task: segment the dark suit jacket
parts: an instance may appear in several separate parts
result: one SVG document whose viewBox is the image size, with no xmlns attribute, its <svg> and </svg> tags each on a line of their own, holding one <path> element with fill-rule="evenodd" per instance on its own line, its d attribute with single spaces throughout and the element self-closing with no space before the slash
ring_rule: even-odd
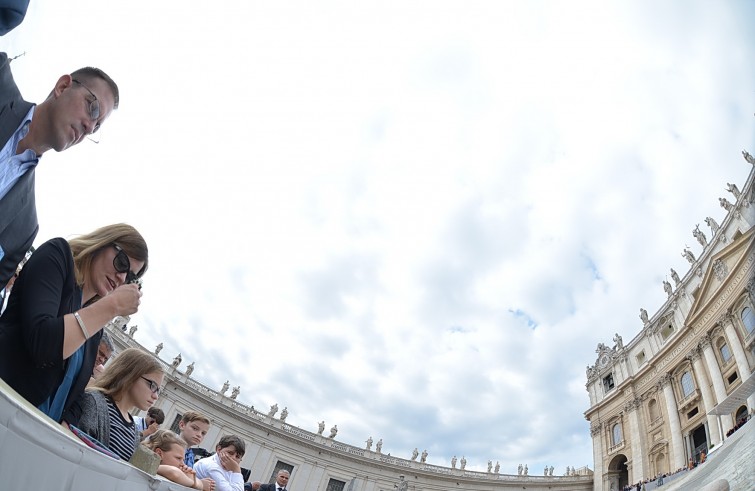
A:
<svg viewBox="0 0 755 491">
<path fill-rule="evenodd" d="M 61 382 L 67 365 L 62 356 L 64 333 L 64 315 L 77 311 L 81 306 L 81 291 L 75 281 L 73 258 L 68 242 L 60 237 L 41 244 L 24 267 L 16 281 L 6 310 L 0 318 L 0 377 L 34 406 L 38 406 L 54 394 Z M 83 392 L 93 370 L 102 331 L 99 331 L 86 342 L 81 370 L 75 379 L 64 407 L 64 417 L 69 413 L 67 422 L 78 421 L 79 414 L 70 414 L 71 406 Z"/>
<path fill-rule="evenodd" d="M 275 483 L 271 483 L 269 484 L 262 484 L 260 487 L 258 491 L 276 491 L 276 485 Z"/>
<path fill-rule="evenodd" d="M 4 286 L 13 275 L 18 265 L 32 245 L 38 231 L 38 225 L 35 201 L 35 173 L 33 167 L 23 175 L 0 201 L 0 247 L 4 253 L 0 261 L 0 287 Z M 10 63 L 6 53 L 0 53 L 0 146 L 4 146 L 19 126 L 33 104 L 23 100 L 10 72 Z"/>
</svg>

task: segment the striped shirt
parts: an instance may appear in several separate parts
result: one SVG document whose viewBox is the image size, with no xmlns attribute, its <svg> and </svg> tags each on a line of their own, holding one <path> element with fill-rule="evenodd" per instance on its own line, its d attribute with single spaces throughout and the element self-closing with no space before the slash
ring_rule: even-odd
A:
<svg viewBox="0 0 755 491">
<path fill-rule="evenodd" d="M 110 397 L 107 396 L 108 413 L 109 421 L 109 449 L 115 453 L 123 460 L 129 461 L 136 449 L 137 439 L 136 429 L 133 421 L 129 415 L 129 421 L 125 420 L 121 412 Z"/>
</svg>

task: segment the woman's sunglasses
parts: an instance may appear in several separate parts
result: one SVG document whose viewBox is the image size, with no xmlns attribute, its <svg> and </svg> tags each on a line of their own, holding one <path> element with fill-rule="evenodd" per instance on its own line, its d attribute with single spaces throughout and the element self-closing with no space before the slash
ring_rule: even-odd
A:
<svg viewBox="0 0 755 491">
<path fill-rule="evenodd" d="M 113 260 L 113 265 L 117 273 L 126 273 L 126 284 L 137 283 L 139 279 L 138 275 L 132 272 L 129 258 L 123 249 L 115 243 L 113 247 L 118 251 Z"/>
</svg>

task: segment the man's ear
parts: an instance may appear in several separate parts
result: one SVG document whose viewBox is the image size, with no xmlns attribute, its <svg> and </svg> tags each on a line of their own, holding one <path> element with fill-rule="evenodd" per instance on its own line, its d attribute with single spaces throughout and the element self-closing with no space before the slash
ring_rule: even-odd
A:
<svg viewBox="0 0 755 491">
<path fill-rule="evenodd" d="M 62 94 L 66 90 L 72 86 L 73 82 L 71 75 L 67 74 L 60 77 L 56 83 L 52 95 L 56 98 Z"/>
</svg>

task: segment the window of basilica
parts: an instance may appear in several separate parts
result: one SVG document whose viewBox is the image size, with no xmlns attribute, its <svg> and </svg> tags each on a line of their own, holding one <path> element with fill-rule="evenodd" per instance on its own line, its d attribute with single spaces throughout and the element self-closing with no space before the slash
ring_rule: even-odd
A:
<svg viewBox="0 0 755 491">
<path fill-rule="evenodd" d="M 621 424 L 617 423 L 613 425 L 612 430 L 612 445 L 617 445 L 622 442 L 623 438 L 622 437 Z"/>
<path fill-rule="evenodd" d="M 745 328 L 749 336 L 755 332 L 755 312 L 749 307 L 744 307 L 740 313 L 740 317 Z"/>
<path fill-rule="evenodd" d="M 680 380 L 682 390 L 683 398 L 686 398 L 691 395 L 694 391 L 694 383 L 691 374 L 688 372 L 684 372 Z"/>
</svg>

